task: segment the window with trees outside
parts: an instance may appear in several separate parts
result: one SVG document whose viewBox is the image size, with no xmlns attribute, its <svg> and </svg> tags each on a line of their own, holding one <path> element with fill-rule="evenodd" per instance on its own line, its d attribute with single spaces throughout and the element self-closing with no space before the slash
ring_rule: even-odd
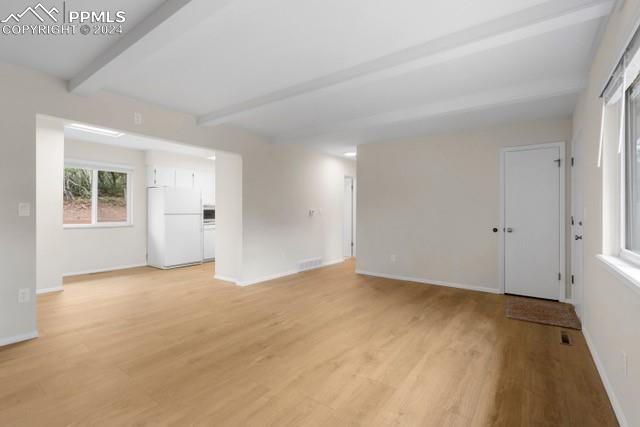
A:
<svg viewBox="0 0 640 427">
<path fill-rule="evenodd" d="M 67 164 L 64 170 L 63 197 L 63 222 L 66 227 L 131 225 L 130 186 L 130 171 L 104 167 Z"/>
</svg>

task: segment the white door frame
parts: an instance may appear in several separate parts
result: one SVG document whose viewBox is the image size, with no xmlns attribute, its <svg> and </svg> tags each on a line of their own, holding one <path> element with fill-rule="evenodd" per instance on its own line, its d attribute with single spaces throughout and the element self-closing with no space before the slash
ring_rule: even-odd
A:
<svg viewBox="0 0 640 427">
<path fill-rule="evenodd" d="M 566 173 L 566 142 L 559 142 L 508 147 L 501 148 L 500 153 L 500 189 L 499 187 L 500 200 L 499 219 L 500 223 L 499 230 L 502 234 L 499 240 L 499 269 L 500 293 L 504 294 L 506 289 L 505 276 L 505 230 L 506 226 L 505 221 L 505 190 L 506 186 L 505 177 L 505 161 L 507 152 L 524 151 L 556 147 L 559 148 L 560 156 L 560 190 L 559 194 L 560 218 L 560 269 L 561 279 L 558 286 L 558 293 L 559 301 L 565 301 L 566 273 L 566 217 L 565 175 Z"/>
<path fill-rule="evenodd" d="M 351 189 L 350 193 L 351 197 L 351 205 L 350 214 L 351 212 L 350 225 L 351 234 L 350 238 L 351 242 L 350 251 L 350 257 L 355 257 L 356 253 L 356 248 L 355 241 L 356 243 L 355 216 L 356 212 L 355 211 L 356 200 L 355 199 L 355 176 L 345 175 L 344 178 L 345 185 L 348 179 L 350 181 Z M 343 235 L 343 245 L 345 240 L 346 236 Z M 343 213 L 343 221 L 345 221 L 344 216 L 344 210 Z M 343 233 L 344 231 L 344 224 L 343 222 Z"/>
<path fill-rule="evenodd" d="M 574 233 L 578 227 L 584 236 L 584 173 L 584 145 L 577 145 L 582 144 L 582 129 L 579 129 L 575 134 L 571 144 L 572 157 L 571 180 L 572 193 L 571 196 L 571 215 L 575 220 L 583 222 L 583 224 L 577 227 L 570 224 L 571 264 L 571 275 L 576 274 L 577 279 L 574 284 L 570 279 L 571 299 L 566 301 L 576 306 L 578 316 L 582 319 L 584 307 L 583 296 L 584 270 L 584 237 L 581 241 L 582 249 L 581 253 L 582 259 L 578 261 L 575 248 Z M 580 195 L 579 200 L 575 200 L 578 195 L 576 189 L 580 185 Z M 579 157 L 576 152 L 579 146 Z M 573 164 L 574 156 L 577 161 Z"/>
</svg>

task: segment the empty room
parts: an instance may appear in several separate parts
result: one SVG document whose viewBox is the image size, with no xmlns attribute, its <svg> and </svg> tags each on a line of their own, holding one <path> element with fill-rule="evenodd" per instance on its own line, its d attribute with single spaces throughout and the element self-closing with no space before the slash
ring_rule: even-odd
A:
<svg viewBox="0 0 640 427">
<path fill-rule="evenodd" d="M 640 426 L 640 0 L 337 1 L 281 0 L 6 0 L 0 9 L 0 426 Z"/>
</svg>

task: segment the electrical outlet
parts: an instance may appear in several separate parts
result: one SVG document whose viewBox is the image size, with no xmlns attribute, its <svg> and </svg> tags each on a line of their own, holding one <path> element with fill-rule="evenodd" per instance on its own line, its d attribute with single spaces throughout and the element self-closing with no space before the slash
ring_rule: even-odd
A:
<svg viewBox="0 0 640 427">
<path fill-rule="evenodd" d="M 31 292 L 29 288 L 20 288 L 18 292 L 18 302 L 21 303 L 26 303 L 30 301 L 31 297 Z"/>
<path fill-rule="evenodd" d="M 628 377 L 629 372 L 628 365 L 628 358 L 627 354 L 623 351 L 621 352 L 624 376 L 627 377 Z"/>
<path fill-rule="evenodd" d="M 137 112 L 135 112 L 134 115 L 134 124 L 139 125 L 143 124 L 142 123 L 142 114 Z"/>
<path fill-rule="evenodd" d="M 391 256 L 390 254 L 390 259 L 391 263 L 396 263 L 397 259 L 397 255 L 396 254 L 392 254 Z"/>
</svg>

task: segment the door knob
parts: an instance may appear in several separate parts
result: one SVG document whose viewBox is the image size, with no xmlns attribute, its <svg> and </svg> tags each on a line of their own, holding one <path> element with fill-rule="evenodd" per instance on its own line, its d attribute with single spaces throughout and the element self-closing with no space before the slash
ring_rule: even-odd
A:
<svg viewBox="0 0 640 427">
<path fill-rule="evenodd" d="M 581 235 L 575 235 L 575 239 L 576 241 L 578 240 L 582 240 L 583 238 L 583 236 Z"/>
<path fill-rule="evenodd" d="M 510 227 L 509 227 L 505 230 L 509 233 L 512 233 L 513 231 L 514 230 Z"/>
</svg>

